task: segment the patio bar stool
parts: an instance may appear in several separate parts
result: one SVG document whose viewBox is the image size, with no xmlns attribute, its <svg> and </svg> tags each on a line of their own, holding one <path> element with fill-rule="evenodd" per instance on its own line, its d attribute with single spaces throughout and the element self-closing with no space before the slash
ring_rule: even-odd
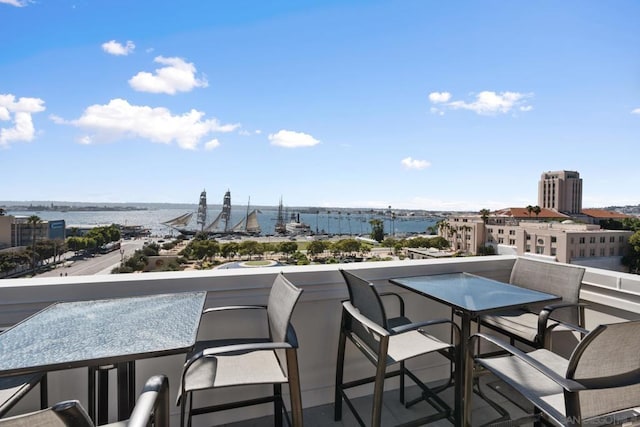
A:
<svg viewBox="0 0 640 427">
<path fill-rule="evenodd" d="M 405 376 L 409 377 L 420 389 L 421 397 L 415 401 L 425 400 L 438 412 L 409 422 L 405 425 L 419 425 L 447 418 L 455 424 L 457 415 L 461 414 L 460 402 L 455 402 L 456 406 L 455 411 L 437 394 L 452 384 L 452 376 L 443 384 L 431 389 L 405 366 L 405 361 L 420 356 L 431 354 L 440 354 L 450 363 L 457 365 L 460 359 L 459 352 L 460 332 L 458 326 L 449 319 L 437 319 L 414 323 L 404 316 L 404 303 L 400 295 L 393 293 L 379 294 L 373 284 L 345 270 L 340 270 L 346 282 L 349 293 L 349 300 L 342 302 L 343 306 L 336 369 L 334 412 L 335 421 L 342 420 L 342 402 L 344 401 L 360 425 L 377 427 L 381 425 L 384 383 L 385 379 L 394 376 L 400 376 L 400 401 L 407 406 L 416 402 L 405 403 Z M 353 343 L 375 367 L 375 376 L 362 378 L 344 382 L 345 364 L 345 350 L 347 338 Z M 364 385 L 374 383 L 372 411 L 370 423 L 366 423 L 356 409 L 347 393 L 348 389 Z M 381 296 L 394 295 L 400 302 L 401 312 L 399 317 L 388 318 Z M 430 328 L 443 325 L 449 326 L 454 343 L 445 342 L 426 332 Z M 396 364 L 400 367 L 394 371 L 387 371 L 388 367 Z M 455 387 L 460 386 L 460 381 L 455 381 Z"/>
</svg>

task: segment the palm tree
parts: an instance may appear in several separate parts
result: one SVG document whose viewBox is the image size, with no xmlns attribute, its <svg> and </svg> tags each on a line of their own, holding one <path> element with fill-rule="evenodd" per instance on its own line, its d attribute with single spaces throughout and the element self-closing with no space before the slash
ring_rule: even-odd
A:
<svg viewBox="0 0 640 427">
<path fill-rule="evenodd" d="M 531 214 L 534 209 L 532 205 L 527 205 L 525 209 L 527 210 L 529 218 L 531 217 Z"/>
<path fill-rule="evenodd" d="M 482 246 L 484 247 L 486 244 L 486 231 L 488 220 L 490 214 L 490 210 L 485 208 L 484 208 L 480 210 L 480 215 L 484 225 L 483 227 Z"/>
<path fill-rule="evenodd" d="M 462 234 L 463 242 L 463 247 L 465 252 L 469 252 L 467 251 L 469 250 L 467 240 L 468 232 L 472 230 L 472 227 L 468 226 L 469 225 L 465 225 L 461 227 L 463 232 Z"/>
<path fill-rule="evenodd" d="M 538 219 L 538 215 L 540 214 L 541 210 L 540 206 L 537 205 L 533 207 L 532 210 L 535 214 L 536 215 L 536 219 Z"/>
<path fill-rule="evenodd" d="M 447 229 L 449 237 L 451 240 L 453 249 L 456 250 L 458 249 L 456 239 L 457 234 L 457 230 L 455 226 L 450 226 L 452 225 L 447 224 Z"/>
<path fill-rule="evenodd" d="M 40 217 L 36 215 L 32 215 L 27 218 L 27 223 L 31 225 L 32 233 L 32 269 L 35 269 L 36 259 L 36 248 L 37 226 L 39 224 L 43 222 Z"/>
</svg>

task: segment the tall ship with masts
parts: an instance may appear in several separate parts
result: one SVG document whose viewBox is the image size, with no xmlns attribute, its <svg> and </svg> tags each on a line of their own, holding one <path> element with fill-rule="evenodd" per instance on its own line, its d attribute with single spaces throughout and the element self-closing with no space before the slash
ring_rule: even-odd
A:
<svg viewBox="0 0 640 427">
<path fill-rule="evenodd" d="M 258 235 L 262 232 L 258 220 L 258 214 L 260 211 L 256 209 L 250 210 L 250 205 L 248 202 L 246 213 L 241 220 L 232 225 L 231 220 L 231 195 L 228 189 L 224 195 L 222 209 L 212 222 L 207 223 L 207 208 L 206 191 L 203 190 L 200 196 L 197 212 L 187 213 L 162 223 L 185 235 L 192 235 L 197 232 L 201 232 L 216 236 L 233 235 Z M 192 217 L 197 213 L 197 229 L 192 229 L 187 227 Z"/>
</svg>

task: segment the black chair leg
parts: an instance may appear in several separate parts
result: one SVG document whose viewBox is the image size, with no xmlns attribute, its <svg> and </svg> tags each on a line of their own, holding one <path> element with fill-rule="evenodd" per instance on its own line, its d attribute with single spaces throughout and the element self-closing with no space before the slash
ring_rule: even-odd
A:
<svg viewBox="0 0 640 427">
<path fill-rule="evenodd" d="M 45 373 L 42 378 L 40 382 L 40 395 L 41 409 L 46 409 L 48 406 L 48 384 L 47 373 Z"/>
<path fill-rule="evenodd" d="M 400 363 L 400 403 L 404 404 L 405 402 L 405 362 L 403 361 L 401 362 Z"/>
<path fill-rule="evenodd" d="M 342 389 L 344 369 L 344 363 L 346 340 L 346 336 L 341 328 L 340 336 L 338 346 L 338 351 L 336 367 L 335 392 L 334 403 L 334 420 L 339 422 L 342 418 Z"/>
<path fill-rule="evenodd" d="M 274 404 L 274 426 L 279 427 L 283 425 L 283 418 L 282 389 L 281 384 L 277 383 L 278 384 L 273 384 Z"/>
</svg>

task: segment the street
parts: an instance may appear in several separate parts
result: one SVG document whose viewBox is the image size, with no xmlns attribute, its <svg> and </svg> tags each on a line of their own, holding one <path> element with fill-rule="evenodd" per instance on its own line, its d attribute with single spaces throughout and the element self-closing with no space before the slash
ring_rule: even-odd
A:
<svg viewBox="0 0 640 427">
<path fill-rule="evenodd" d="M 103 274 L 109 274 L 113 268 L 119 266 L 122 257 L 131 256 L 135 251 L 143 247 L 144 240 L 132 240 L 128 241 L 122 241 L 121 246 L 121 250 L 125 250 L 122 255 L 119 249 L 106 254 L 96 254 L 95 257 L 89 257 L 72 261 L 70 260 L 60 264 L 57 268 L 38 274 L 37 277 L 72 276 Z M 69 252 L 69 258 L 73 255 Z"/>
</svg>

